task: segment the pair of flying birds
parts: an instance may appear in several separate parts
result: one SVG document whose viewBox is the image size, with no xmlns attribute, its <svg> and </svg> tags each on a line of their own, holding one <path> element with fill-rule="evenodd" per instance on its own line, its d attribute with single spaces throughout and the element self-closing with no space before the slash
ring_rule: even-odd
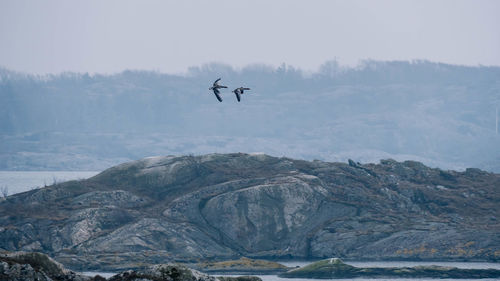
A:
<svg viewBox="0 0 500 281">
<path fill-rule="evenodd" d="M 221 98 L 219 89 L 224 88 L 228 88 L 227 86 L 219 85 L 218 83 L 221 79 L 222 78 L 218 78 L 213 84 L 213 86 L 209 88 L 209 90 L 213 90 L 214 93 L 219 102 L 222 102 L 222 98 Z M 231 92 L 234 92 L 239 103 L 241 99 L 241 95 L 245 93 L 243 92 L 246 90 L 250 90 L 250 88 L 240 87 L 235 89 Z"/>
</svg>

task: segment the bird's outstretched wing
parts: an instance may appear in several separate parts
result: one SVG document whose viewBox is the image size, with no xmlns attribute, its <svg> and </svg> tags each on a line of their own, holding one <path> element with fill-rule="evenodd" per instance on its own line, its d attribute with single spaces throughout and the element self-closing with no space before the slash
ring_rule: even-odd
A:
<svg viewBox="0 0 500 281">
<path fill-rule="evenodd" d="M 217 86 L 218 81 L 222 80 L 220 79 L 222 78 L 218 78 L 213 84 L 213 86 Z"/>
<path fill-rule="evenodd" d="M 242 88 L 242 90 L 250 90 L 250 88 Z"/>
<path fill-rule="evenodd" d="M 219 101 L 220 102 L 222 102 L 222 97 L 221 99 L 220 92 L 216 89 L 213 90 L 213 91 L 216 97 Z"/>
<path fill-rule="evenodd" d="M 241 99 L 240 92 L 236 90 L 237 91 L 234 91 L 235 94 L 238 101 L 239 103 Z"/>
</svg>

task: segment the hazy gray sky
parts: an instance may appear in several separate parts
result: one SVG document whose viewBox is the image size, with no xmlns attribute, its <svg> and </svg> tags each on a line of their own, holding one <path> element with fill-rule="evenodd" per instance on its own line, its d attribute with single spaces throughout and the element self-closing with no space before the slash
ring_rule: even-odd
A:
<svg viewBox="0 0 500 281">
<path fill-rule="evenodd" d="M 375 1 L 263 0 L 237 1 L 233 0 L 201 1 L 53 1 L 0 0 L 0 65 L 15 70 L 36 73 L 55 73 L 67 71 L 111 73 L 129 69 L 143 69 L 174 73 L 183 72 L 190 66 L 211 62 L 222 62 L 238 67 L 253 63 L 277 65 L 283 62 L 308 70 L 315 70 L 324 61 L 337 58 L 341 64 L 355 65 L 360 59 L 393 60 L 425 59 L 455 64 L 478 65 L 500 65 L 500 1 L 475 0 L 471 1 L 451 0 L 414 1 L 394 0 Z"/>
</svg>

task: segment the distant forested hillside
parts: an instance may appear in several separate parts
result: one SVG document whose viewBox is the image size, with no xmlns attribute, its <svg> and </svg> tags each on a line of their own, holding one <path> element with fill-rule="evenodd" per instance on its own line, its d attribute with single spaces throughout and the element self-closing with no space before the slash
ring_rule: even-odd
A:
<svg viewBox="0 0 500 281">
<path fill-rule="evenodd" d="M 211 64 L 191 68 L 186 75 L 172 75 L 155 72 L 127 71 L 112 75 L 94 75 L 70 73 L 48 76 L 36 76 L 0 69 L 0 170 L 102 169 L 123 161 L 154 155 L 181 154 L 197 154 L 215 152 L 263 152 L 277 156 L 334 161 L 344 161 L 349 158 L 362 162 L 378 162 L 380 158 L 411 159 L 447 169 L 474 167 L 500 172 L 500 138 L 495 131 L 495 110 L 500 104 L 500 67 L 468 67 L 421 61 L 407 62 L 401 61 L 387 62 L 367 61 L 354 68 L 341 67 L 334 61 L 323 64 L 317 73 L 304 73 L 299 69 L 285 65 L 275 68 L 264 65 L 251 65 L 238 70 L 223 64 Z M 222 77 L 222 84 L 230 86 L 223 93 L 224 102 L 219 103 L 208 89 L 217 77 Z M 241 85 L 252 88 L 239 104 L 230 90 Z"/>
</svg>

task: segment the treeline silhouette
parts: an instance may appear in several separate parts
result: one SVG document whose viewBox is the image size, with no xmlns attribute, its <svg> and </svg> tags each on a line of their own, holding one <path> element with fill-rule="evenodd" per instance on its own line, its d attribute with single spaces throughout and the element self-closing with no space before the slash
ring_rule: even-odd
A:
<svg viewBox="0 0 500 281">
<path fill-rule="evenodd" d="M 305 73 L 300 69 L 284 64 L 278 67 L 256 64 L 237 69 L 227 65 L 215 63 L 190 68 L 186 74 L 177 75 L 148 71 L 129 70 L 110 75 L 71 73 L 39 76 L 0 69 L 0 134 L 16 136 L 25 134 L 26 138 L 36 141 L 52 131 L 67 134 L 157 134 L 200 137 L 217 136 L 279 139 L 286 143 L 290 140 L 320 140 L 330 153 L 365 149 L 397 154 L 405 154 L 451 162 L 477 164 L 486 161 L 488 170 L 500 161 L 491 154 L 499 151 L 498 138 L 495 134 L 495 108 L 500 100 L 500 67 L 462 66 L 424 61 L 394 61 L 384 62 L 367 60 L 355 67 L 342 67 L 335 61 L 325 62 L 316 73 Z M 208 88 L 218 76 L 231 88 L 221 92 L 226 103 L 219 104 Z M 252 91 L 238 104 L 231 90 L 240 86 L 251 87 Z M 4 153 L 13 153 L 21 148 L 3 147 Z"/>
</svg>

